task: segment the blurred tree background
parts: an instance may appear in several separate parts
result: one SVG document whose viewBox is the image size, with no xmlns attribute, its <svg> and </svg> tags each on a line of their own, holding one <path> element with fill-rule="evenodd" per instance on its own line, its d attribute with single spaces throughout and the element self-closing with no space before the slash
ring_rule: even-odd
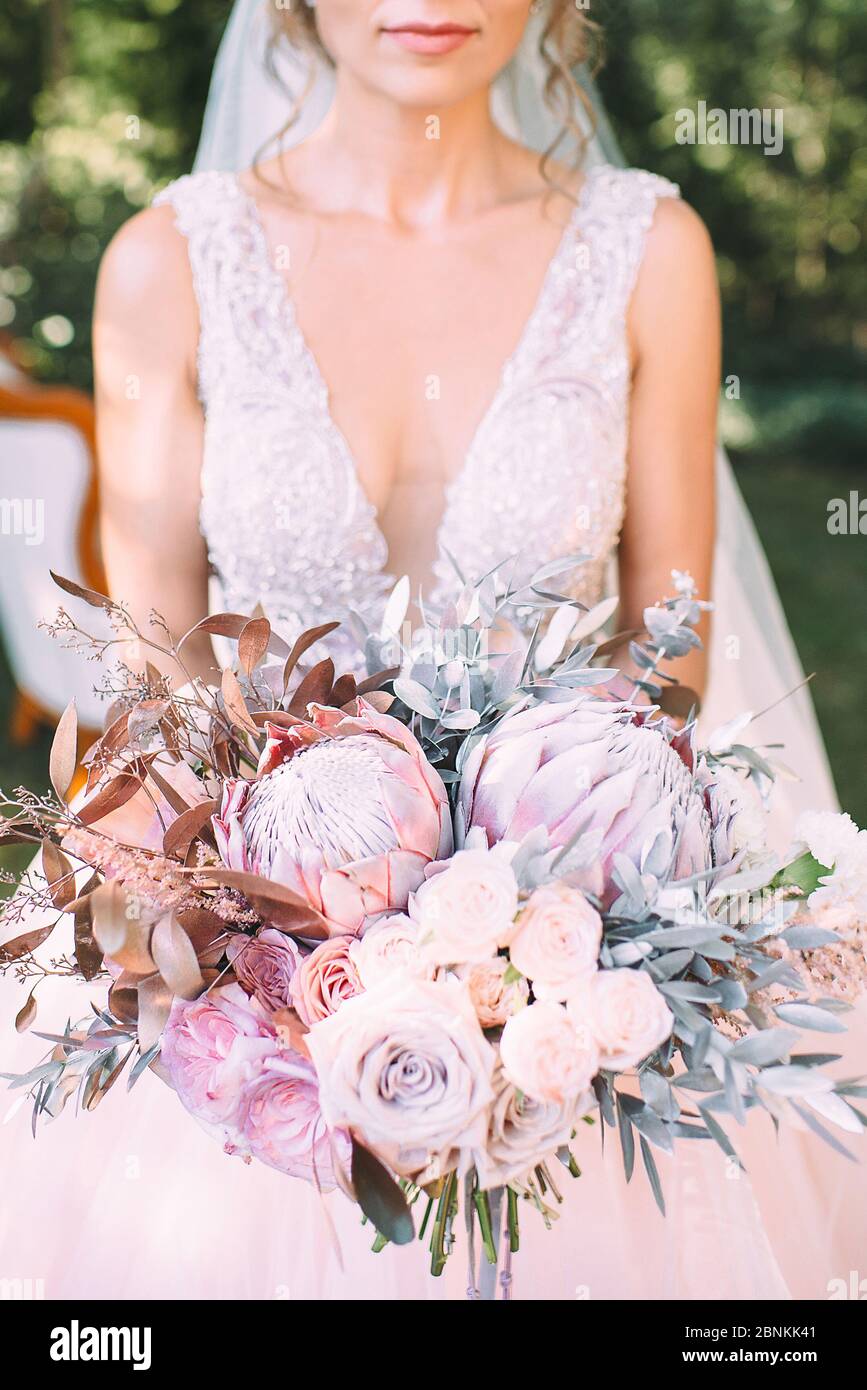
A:
<svg viewBox="0 0 867 1390">
<path fill-rule="evenodd" d="M 673 178 L 707 222 L 716 243 L 725 310 L 725 376 L 737 378 L 737 391 L 723 403 L 723 431 L 764 539 L 806 667 L 818 671 L 815 694 L 843 800 L 867 821 L 863 700 L 867 635 L 852 624 L 867 581 L 864 537 L 827 535 L 827 503 L 857 487 L 867 423 L 867 405 L 859 383 L 867 341 L 867 320 L 860 294 L 864 281 L 864 212 L 867 171 L 867 12 L 860 0 L 595 0 L 589 11 L 605 28 L 607 61 L 599 83 L 628 160 Z M 231 0 L 6 0 L 0 16 L 0 322 L 24 367 L 41 379 L 90 387 L 90 315 L 98 258 L 119 224 L 148 202 L 160 183 L 187 170 L 193 159 L 214 56 Z M 676 112 L 703 101 L 710 107 L 783 109 L 786 135 L 781 154 L 772 157 L 756 146 L 676 143 Z M 10 751 L 0 761 L 5 782 L 13 757 Z"/>
</svg>

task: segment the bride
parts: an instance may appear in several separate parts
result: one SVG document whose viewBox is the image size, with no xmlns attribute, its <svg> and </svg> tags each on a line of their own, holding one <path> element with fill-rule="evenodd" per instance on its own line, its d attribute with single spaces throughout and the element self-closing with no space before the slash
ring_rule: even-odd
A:
<svg viewBox="0 0 867 1390">
<path fill-rule="evenodd" d="M 576 599 L 598 602 L 616 552 L 621 629 L 639 626 L 643 608 L 671 590 L 671 568 L 688 570 L 708 593 L 713 559 L 719 314 L 711 244 L 700 220 L 665 179 L 599 161 L 598 143 L 584 140 L 586 98 L 571 74 L 588 54 L 593 28 L 572 0 L 329 0 L 273 9 L 271 50 L 295 94 L 278 115 L 261 62 L 261 5 L 239 0 L 216 74 L 199 171 L 171 185 L 115 238 L 102 266 L 95 317 L 104 553 L 111 591 L 143 619 L 154 606 L 179 633 L 202 617 L 212 574 L 224 608 L 249 613 L 259 602 L 283 636 L 353 610 L 374 625 L 397 575 L 434 604 L 508 556 L 527 568 L 580 551 L 590 556 L 569 581 Z M 0 1227 L 5 1272 L 44 1280 L 47 1297 L 437 1298 L 463 1296 L 460 1256 L 440 1281 L 426 1276 L 420 1250 L 367 1251 L 371 1238 L 340 1193 L 326 1199 L 262 1166 L 230 1162 L 149 1073 L 137 1104 L 47 1128 L 26 1161 L 15 1156 L 25 1128 L 19 1115 L 3 1140 L 19 1199 Z M 627 1188 L 618 1161 L 588 1141 L 556 1232 L 526 1230 L 514 1293 L 525 1298 L 718 1298 L 825 1297 L 829 1278 L 848 1275 L 841 1159 L 801 1136 L 747 1135 L 753 1184 L 711 1145 L 693 1144 L 665 1166 L 666 1221 L 638 1180 Z M 743 708 L 745 678 L 769 705 L 797 667 L 768 576 L 726 471 L 715 479 L 727 544 L 717 550 L 717 625 L 708 699 L 727 716 Z M 805 802 L 834 804 L 807 697 L 800 696 L 789 719 L 809 773 Z M 349 628 L 325 640 L 340 669 L 361 664 Z M 709 684 L 704 654 L 694 654 L 677 674 L 700 693 Z M 189 663 L 212 681 L 216 660 L 204 637 Z M 58 1011 L 70 1013 L 69 982 L 52 981 Z M 743 601 L 745 582 L 763 595 L 764 613 Z M 257 148 L 284 126 L 276 151 Z"/>
</svg>

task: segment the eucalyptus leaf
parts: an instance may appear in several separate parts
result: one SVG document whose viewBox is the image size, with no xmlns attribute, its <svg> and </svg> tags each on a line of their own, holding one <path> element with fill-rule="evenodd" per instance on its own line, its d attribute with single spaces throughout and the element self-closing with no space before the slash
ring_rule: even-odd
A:
<svg viewBox="0 0 867 1390">
<path fill-rule="evenodd" d="M 353 1136 L 352 1142 L 351 1181 L 361 1209 L 379 1232 L 395 1245 L 410 1244 L 415 1235 L 411 1212 L 402 1189 L 378 1159 Z"/>
</svg>

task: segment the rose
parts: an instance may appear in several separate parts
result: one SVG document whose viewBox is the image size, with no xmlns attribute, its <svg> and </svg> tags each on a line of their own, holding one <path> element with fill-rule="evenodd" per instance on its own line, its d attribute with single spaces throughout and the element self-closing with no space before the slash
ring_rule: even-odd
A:
<svg viewBox="0 0 867 1390">
<path fill-rule="evenodd" d="M 267 1060 L 259 1077 L 245 1088 L 239 1114 L 239 1127 L 243 1141 L 253 1156 L 286 1174 L 311 1181 L 322 1190 L 331 1190 L 336 1184 L 332 1143 L 337 1151 L 337 1159 L 343 1168 L 349 1167 L 350 1140 L 344 1132 L 330 1132 L 322 1118 L 315 1068 L 298 1054 L 288 1052 Z"/>
<path fill-rule="evenodd" d="M 308 724 L 288 729 L 266 724 L 268 739 L 254 780 L 230 779 L 224 783 L 220 814 L 212 819 L 221 860 L 230 869 L 256 873 L 289 887 L 322 916 L 335 934 L 361 931 L 368 916 L 406 906 L 410 892 L 421 884 L 428 863 L 447 856 L 452 850 L 451 818 L 445 786 L 407 726 L 358 698 L 353 712 L 310 704 Z"/>
<path fill-rule="evenodd" d="M 503 843 L 489 849 L 465 849 L 455 854 L 446 867 L 434 872 L 415 894 L 410 904 L 410 914 L 421 928 L 422 948 L 429 961 L 442 965 L 483 962 L 492 958 L 500 947 L 507 945 L 514 931 L 514 919 L 518 906 L 518 884 L 510 862 L 515 846 Z"/>
<path fill-rule="evenodd" d="M 291 984 L 291 1002 L 302 1021 L 309 1026 L 331 1015 L 348 999 L 361 992 L 363 987 L 351 954 L 352 937 L 332 937 L 319 945 L 301 963 L 293 976 Z"/>
<path fill-rule="evenodd" d="M 264 1059 L 278 1051 L 278 1042 L 261 1009 L 238 985 L 227 985 L 191 1003 L 176 999 L 162 1037 L 161 1058 L 173 1086 L 187 1110 L 205 1123 L 223 1128 L 226 1138 L 231 1139 L 237 1128 L 242 1086 L 257 1074 Z"/>
<path fill-rule="evenodd" d="M 517 931 L 510 945 L 510 958 L 514 966 L 532 981 L 535 997 L 564 1001 L 582 978 L 596 971 L 602 936 L 602 920 L 583 894 L 562 881 L 536 888 L 517 919 Z"/>
<path fill-rule="evenodd" d="M 578 1027 L 589 1029 L 599 1048 L 601 1068 L 617 1071 L 636 1066 L 659 1047 L 671 1034 L 674 1022 L 672 1015 L 650 975 L 641 969 L 618 968 L 599 972 L 583 982 L 567 1004 L 569 1016 Z"/>
<path fill-rule="evenodd" d="M 522 1010 L 507 1021 L 500 1041 L 500 1054 L 503 1070 L 510 1081 L 523 1093 L 538 1101 L 560 1104 L 586 1091 L 599 1068 L 598 1048 L 587 1030 L 577 1030 L 562 1004 L 542 1000 Z"/>
<path fill-rule="evenodd" d="M 271 927 L 260 931 L 256 937 L 234 936 L 227 947 L 227 954 L 239 983 L 258 999 L 265 1009 L 273 1013 L 291 1004 L 290 991 L 291 981 L 303 958 L 292 939 Z"/>
<path fill-rule="evenodd" d="M 313 1026 L 306 1039 L 318 1073 L 323 1114 L 331 1127 L 355 1130 L 367 1144 L 377 1149 L 397 1172 L 428 1181 L 463 1161 L 461 1156 L 484 1141 L 496 1053 L 483 1035 L 464 987 L 455 979 L 428 982 L 394 975 L 369 991 L 346 1002 L 334 1015 Z"/>
<path fill-rule="evenodd" d="M 462 967 L 459 976 L 465 981 L 470 998 L 481 1026 L 486 1029 L 503 1025 L 509 1017 L 525 1006 L 529 992 L 529 987 L 526 979 L 520 978 L 506 982 L 506 976 L 509 969 L 509 961 L 503 957 L 497 957 L 492 960 Z"/>
<path fill-rule="evenodd" d="M 495 1098 L 490 1111 L 489 1126 L 486 1145 L 474 1156 L 481 1186 L 486 1189 L 521 1179 L 562 1145 L 568 1144 L 578 1121 L 595 1103 L 592 1091 L 560 1101 L 540 1101 L 518 1090 L 500 1068 L 494 1079 Z"/>
<path fill-rule="evenodd" d="M 361 939 L 354 939 L 350 945 L 350 956 L 364 988 L 371 988 L 396 970 L 430 980 L 435 975 L 435 966 L 421 956 L 419 947 L 420 927 L 405 914 L 399 913 L 383 918 L 369 926 Z"/>
</svg>

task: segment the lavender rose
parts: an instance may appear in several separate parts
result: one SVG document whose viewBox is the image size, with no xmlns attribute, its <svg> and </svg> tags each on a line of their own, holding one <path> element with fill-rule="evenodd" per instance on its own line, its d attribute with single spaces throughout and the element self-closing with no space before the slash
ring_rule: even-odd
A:
<svg viewBox="0 0 867 1390">
<path fill-rule="evenodd" d="M 494 1079 L 495 1098 L 491 1109 L 486 1147 L 475 1155 L 480 1184 L 485 1189 L 520 1180 L 562 1145 L 568 1144 L 581 1117 L 589 1111 L 595 1102 L 592 1090 L 557 1101 L 540 1101 L 518 1090 L 500 1068 Z"/>
<path fill-rule="evenodd" d="M 292 939 L 273 928 L 265 928 L 255 938 L 236 936 L 229 943 L 227 954 L 240 984 L 261 1003 L 266 1010 L 272 1013 L 291 1005 L 291 981 L 302 960 L 300 952 Z"/>
<path fill-rule="evenodd" d="M 352 1129 L 383 1155 L 396 1171 L 428 1182 L 461 1160 L 461 1155 L 484 1142 L 496 1054 L 482 1033 L 464 987 L 454 979 L 430 983 L 394 975 L 373 989 L 346 1002 L 334 1015 L 313 1026 L 306 1039 L 319 1076 L 322 1111 L 331 1127 Z"/>
<path fill-rule="evenodd" d="M 258 1074 L 264 1060 L 278 1051 L 278 1041 L 261 1008 L 237 985 L 228 985 L 192 1002 L 176 1000 L 163 1033 L 161 1056 L 173 1086 L 186 1109 L 204 1124 L 220 1128 L 229 1144 L 237 1137 L 239 1110 L 243 1085 Z"/>
</svg>

